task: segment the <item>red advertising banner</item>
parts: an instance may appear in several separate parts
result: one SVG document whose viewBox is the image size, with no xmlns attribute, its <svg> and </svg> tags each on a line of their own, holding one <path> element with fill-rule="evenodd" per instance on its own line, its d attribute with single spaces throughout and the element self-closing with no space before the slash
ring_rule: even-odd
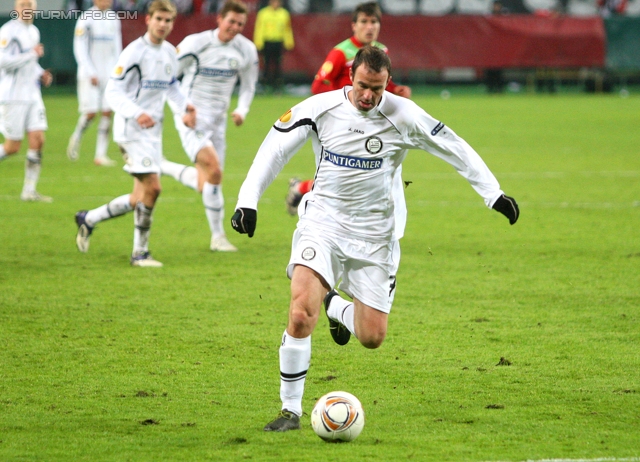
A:
<svg viewBox="0 0 640 462">
<path fill-rule="evenodd" d="M 438 69 L 454 67 L 499 68 L 554 67 L 558 68 L 579 67 L 603 67 L 605 62 L 605 28 L 600 17 L 587 17 L 519 15 L 484 16 L 449 15 L 445 16 L 384 16 L 379 40 L 387 46 L 394 68 L 399 70 Z M 285 55 L 284 70 L 313 76 L 332 47 L 351 35 L 351 20 L 349 15 L 314 14 L 292 16 L 296 47 Z M 197 15 L 179 18 L 169 39 L 172 44 L 178 44 L 186 35 L 216 27 L 215 15 Z M 126 21 L 123 25 L 124 43 L 128 43 L 145 32 L 144 17 L 134 21 Z M 244 33 L 247 37 L 252 38 L 255 15 L 251 14 Z"/>
</svg>

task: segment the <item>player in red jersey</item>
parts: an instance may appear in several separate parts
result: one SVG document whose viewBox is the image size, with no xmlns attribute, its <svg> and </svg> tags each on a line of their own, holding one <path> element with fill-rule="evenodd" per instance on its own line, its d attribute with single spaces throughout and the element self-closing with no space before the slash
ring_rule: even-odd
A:
<svg viewBox="0 0 640 462">
<path fill-rule="evenodd" d="M 387 48 L 377 40 L 380 30 L 381 22 L 381 10 L 376 2 L 366 2 L 358 5 L 353 12 L 352 23 L 353 36 L 337 45 L 331 50 L 314 79 L 311 88 L 313 95 L 342 88 L 351 84 L 349 76 L 353 60 L 358 50 L 365 45 L 371 45 L 382 49 L 388 54 Z M 410 98 L 411 90 L 408 86 L 397 85 L 391 80 L 385 90 L 400 96 Z"/>
</svg>

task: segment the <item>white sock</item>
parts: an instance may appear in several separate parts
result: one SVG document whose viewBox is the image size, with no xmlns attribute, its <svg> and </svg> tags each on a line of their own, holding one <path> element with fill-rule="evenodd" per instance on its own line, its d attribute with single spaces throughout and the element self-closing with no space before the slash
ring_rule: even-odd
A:
<svg viewBox="0 0 640 462">
<path fill-rule="evenodd" d="M 130 194 L 124 195 L 114 199 L 108 203 L 97 208 L 89 211 L 86 216 L 85 219 L 88 225 L 92 227 L 99 222 L 126 214 L 132 210 L 130 203 Z"/>
<path fill-rule="evenodd" d="M 188 166 L 163 159 L 161 162 L 161 171 L 163 175 L 168 175 L 184 185 L 192 189 L 197 191 L 198 179 L 198 173 L 196 168 L 192 166 Z"/>
<path fill-rule="evenodd" d="M 352 335 L 356 336 L 355 329 L 354 314 L 355 310 L 352 302 L 344 299 L 339 296 L 334 296 L 331 300 L 326 314 L 332 319 L 337 321 L 344 325 L 351 333 Z"/>
<path fill-rule="evenodd" d="M 207 219 L 208 220 L 211 232 L 214 238 L 217 238 L 225 234 L 223 229 L 224 209 L 224 200 L 221 185 L 214 185 L 205 181 L 203 186 L 202 197 L 203 202 Z"/>
<path fill-rule="evenodd" d="M 78 139 L 80 139 L 84 133 L 91 123 L 91 120 L 88 120 L 87 115 L 83 113 L 84 114 L 81 114 L 79 118 L 73 134 L 72 136 Z"/>
<path fill-rule="evenodd" d="M 24 193 L 34 192 L 36 189 L 37 183 L 39 179 L 41 168 L 41 152 L 32 149 L 28 149 L 27 152 L 25 166 L 25 174 L 23 190 Z"/>
<path fill-rule="evenodd" d="M 109 142 L 109 135 L 111 124 L 111 119 L 108 117 L 102 116 L 98 124 L 97 140 L 96 145 L 95 159 L 102 159 L 107 157 L 107 153 Z"/>
<path fill-rule="evenodd" d="M 285 330 L 282 340 L 282 344 L 279 351 L 281 383 L 280 390 L 280 395 L 282 403 L 282 409 L 286 409 L 300 416 L 302 415 L 302 400 L 306 375 L 310 364 L 311 350 L 311 336 L 302 339 L 298 339 L 290 336 Z"/>
<path fill-rule="evenodd" d="M 146 207 L 142 202 L 138 202 L 135 207 L 134 212 L 134 223 L 135 227 L 134 232 L 134 239 L 133 254 L 141 252 L 147 252 L 151 225 L 152 223 L 152 214 L 153 210 Z"/>
<path fill-rule="evenodd" d="M 7 157 L 6 152 L 4 146 L 0 144 L 0 161 L 4 160 Z"/>
</svg>

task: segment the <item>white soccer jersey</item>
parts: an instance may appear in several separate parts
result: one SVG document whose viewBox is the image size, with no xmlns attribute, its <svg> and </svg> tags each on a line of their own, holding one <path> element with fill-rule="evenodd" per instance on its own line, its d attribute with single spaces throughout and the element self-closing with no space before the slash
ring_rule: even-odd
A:
<svg viewBox="0 0 640 462">
<path fill-rule="evenodd" d="M 233 111 L 245 118 L 248 112 L 255 93 L 255 88 L 259 73 L 257 48 L 250 40 L 239 34 L 227 43 L 221 42 L 218 37 L 218 28 L 187 36 L 178 46 L 178 59 L 180 67 L 178 75 L 183 74 L 182 85 L 183 92 L 187 95 L 200 113 L 214 115 L 225 112 L 229 107 L 233 91 L 239 77 L 240 85 L 238 101 L 238 107 Z"/>
<path fill-rule="evenodd" d="M 93 6 L 83 14 L 76 24 L 73 46 L 74 55 L 78 66 L 77 75 L 79 79 L 98 77 L 103 85 L 107 82 L 112 71 L 122 50 L 122 40 L 120 20 L 116 16 L 114 12 L 110 10 L 104 12 Z"/>
<path fill-rule="evenodd" d="M 34 25 L 25 23 L 17 19 L 9 21 L 0 28 L 0 103 L 19 103 L 41 101 L 41 95 L 40 80 L 43 70 L 38 63 L 39 58 L 34 48 L 40 41 L 40 33 Z"/>
<path fill-rule="evenodd" d="M 176 78 L 177 64 L 175 47 L 166 41 L 159 45 L 152 44 L 147 35 L 137 39 L 127 46 L 120 56 L 106 88 L 107 101 L 114 110 L 114 140 L 119 143 L 141 140 L 162 140 L 162 123 L 167 96 L 175 105 L 177 111 L 183 114 L 186 108 L 187 100 L 181 92 Z M 137 118 L 145 112 L 157 122 L 153 128 L 143 129 L 137 124 Z"/>
<path fill-rule="evenodd" d="M 398 170 L 409 149 L 422 149 L 448 162 L 465 178 L 490 208 L 502 193 L 496 179 L 476 152 L 449 128 L 429 115 L 411 100 L 385 92 L 378 107 L 366 112 L 357 110 L 347 97 L 351 87 L 310 97 L 294 107 L 276 122 L 262 144 L 240 190 L 237 207 L 256 209 L 261 195 L 295 153 L 311 138 L 317 162 L 317 168 L 313 190 L 305 196 L 299 226 L 312 221 L 314 227 L 331 232 L 374 241 L 383 241 L 400 238 L 406 219 L 394 213 L 396 208 L 404 205 L 404 195 L 398 188 Z"/>
</svg>

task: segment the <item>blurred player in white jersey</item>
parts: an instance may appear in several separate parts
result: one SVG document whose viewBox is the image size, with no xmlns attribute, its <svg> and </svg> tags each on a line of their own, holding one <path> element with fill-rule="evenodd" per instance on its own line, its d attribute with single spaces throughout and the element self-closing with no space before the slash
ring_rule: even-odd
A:
<svg viewBox="0 0 640 462">
<path fill-rule="evenodd" d="M 15 7 L 17 18 L 9 21 L 0 28 L 0 129 L 5 139 L 0 148 L 0 161 L 19 151 L 26 131 L 28 142 L 26 157 L 24 185 L 20 197 L 24 201 L 52 202 L 52 198 L 38 193 L 36 187 L 40 176 L 43 148 L 45 137 L 44 132 L 48 129 L 45 109 L 41 92 L 41 84 L 48 86 L 52 83 L 52 75 L 38 64 L 38 59 L 44 55 L 44 48 L 40 41 L 40 33 L 33 23 L 33 16 L 30 12 L 37 8 L 36 0 L 16 0 Z"/>
<path fill-rule="evenodd" d="M 90 237 L 97 223 L 134 211 L 134 244 L 130 262 L 132 266 L 159 267 L 163 264 L 151 257 L 148 247 L 153 208 L 161 191 L 160 178 L 160 162 L 162 158 L 162 124 L 165 102 L 169 98 L 187 126 L 195 126 L 195 109 L 180 91 L 176 75 L 178 65 L 175 48 L 165 40 L 173 28 L 176 12 L 175 6 L 168 0 L 154 0 L 150 5 L 146 19 L 147 33 L 127 46 L 119 58 L 106 88 L 107 101 L 115 111 L 114 128 L 114 139 L 119 145 L 127 162 L 124 169 L 134 177 L 133 192 L 116 198 L 104 205 L 92 210 L 78 212 L 75 217 L 78 228 L 76 239 L 78 250 L 82 252 L 88 251 Z"/>
<path fill-rule="evenodd" d="M 115 166 L 117 162 L 108 158 L 107 153 L 112 112 L 106 100 L 105 89 L 111 73 L 122 50 L 122 38 L 120 21 L 111 9 L 113 0 L 93 0 L 93 7 L 86 11 L 76 24 L 73 48 L 76 61 L 78 66 L 77 77 L 77 86 L 80 116 L 74 131 L 70 138 L 67 149 L 67 154 L 70 160 L 74 161 L 78 159 L 80 150 L 82 136 L 98 113 L 102 113 L 98 125 L 96 147 L 94 158 L 94 164 L 102 166 Z"/>
<path fill-rule="evenodd" d="M 253 43 L 241 34 L 247 19 L 247 8 L 241 1 L 229 0 L 223 6 L 217 18 L 218 28 L 187 36 L 178 46 L 179 74 L 184 73 L 181 86 L 198 110 L 198 120 L 195 129 L 187 128 L 178 116 L 174 119 L 187 155 L 195 167 L 162 160 L 162 174 L 171 176 L 185 185 L 201 193 L 206 215 L 212 235 L 210 245 L 211 251 L 237 251 L 236 247 L 228 241 L 223 227 L 224 203 L 222 188 L 222 176 L 226 154 L 226 136 L 227 112 L 236 82 L 240 79 L 238 107 L 230 114 L 236 127 L 242 125 L 254 97 L 259 70 L 257 49 Z"/>
<path fill-rule="evenodd" d="M 448 162 L 467 180 L 488 206 L 507 216 L 512 225 L 518 220 L 519 210 L 514 199 L 504 195 L 496 179 L 477 153 L 448 127 L 432 117 L 410 100 L 385 91 L 391 75 L 391 63 L 385 52 L 378 47 L 364 46 L 355 56 L 351 72 L 352 86 L 311 97 L 291 109 L 276 122 L 261 146 L 240 190 L 236 211 L 232 219 L 234 229 L 251 237 L 255 231 L 259 198 L 294 154 L 311 138 L 317 163 L 314 189 L 304 197 L 299 210 L 299 222 L 293 237 L 292 251 L 287 273 L 291 279 L 291 300 L 288 323 L 279 350 L 281 379 L 280 394 L 283 408 L 277 418 L 265 426 L 264 431 L 286 431 L 300 428 L 304 384 L 311 358 L 311 338 L 323 301 L 334 341 L 340 345 L 345 345 L 353 334 L 365 348 L 377 349 L 386 337 L 388 316 L 394 299 L 400 252 L 398 237 L 403 231 L 406 218 L 395 215 L 394 178 L 409 149 L 424 150 Z M 338 285 L 354 302 L 339 298 L 334 288 Z"/>
</svg>

